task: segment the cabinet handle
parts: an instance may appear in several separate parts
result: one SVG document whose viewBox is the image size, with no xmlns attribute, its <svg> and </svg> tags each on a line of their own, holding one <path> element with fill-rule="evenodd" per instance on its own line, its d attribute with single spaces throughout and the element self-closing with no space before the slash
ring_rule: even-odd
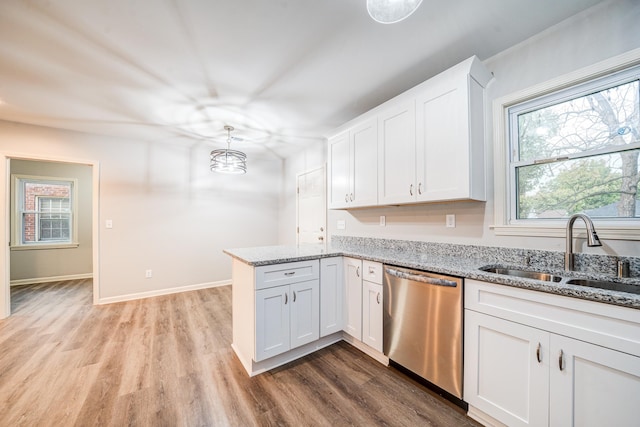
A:
<svg viewBox="0 0 640 427">
<path fill-rule="evenodd" d="M 360 277 L 360 267 L 358 266 L 356 270 L 356 273 L 357 277 Z"/>
<path fill-rule="evenodd" d="M 563 359 L 563 350 L 560 350 L 558 362 L 559 363 L 559 367 L 560 371 L 562 371 L 564 370 Z"/>
<path fill-rule="evenodd" d="M 351 193 L 350 196 L 350 201 L 353 201 L 354 199 L 353 193 Z"/>
<path fill-rule="evenodd" d="M 410 195 L 413 196 L 413 184 L 410 184 Z"/>
<path fill-rule="evenodd" d="M 370 265 L 369 270 L 369 274 L 375 274 L 375 270 L 373 266 L 372 268 Z"/>
<path fill-rule="evenodd" d="M 345 194 L 345 202 L 346 202 L 350 201 L 348 199 L 348 194 L 349 193 Z"/>
<path fill-rule="evenodd" d="M 288 302 L 288 295 L 289 294 L 285 293 L 285 300 L 284 304 L 286 305 Z"/>
<path fill-rule="evenodd" d="M 538 343 L 536 351 L 536 355 L 538 363 L 540 363 L 542 362 L 541 357 L 541 345 L 542 344 Z"/>
<path fill-rule="evenodd" d="M 295 275 L 295 271 L 291 272 L 286 272 L 284 273 L 286 277 L 287 276 L 291 276 Z"/>
<path fill-rule="evenodd" d="M 293 302 L 296 302 L 296 293 L 294 290 L 293 295 Z"/>
<path fill-rule="evenodd" d="M 378 291 L 376 298 L 377 303 L 380 304 L 380 294 Z"/>
<path fill-rule="evenodd" d="M 420 182 L 418 185 L 418 194 L 421 195 L 422 193 L 422 185 Z"/>
</svg>

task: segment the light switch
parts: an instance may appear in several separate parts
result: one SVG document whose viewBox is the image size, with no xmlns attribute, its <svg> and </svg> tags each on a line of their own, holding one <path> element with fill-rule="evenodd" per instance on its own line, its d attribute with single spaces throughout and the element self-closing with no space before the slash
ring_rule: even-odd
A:
<svg viewBox="0 0 640 427">
<path fill-rule="evenodd" d="M 105 227 L 108 229 L 112 229 L 113 227 L 113 221 L 110 219 L 109 219 L 105 221 Z"/>
<path fill-rule="evenodd" d="M 338 220 L 336 226 L 338 230 L 344 230 L 346 228 L 346 224 L 345 220 Z"/>
<path fill-rule="evenodd" d="M 455 214 L 447 214 L 446 217 L 446 227 L 451 228 L 455 228 Z"/>
</svg>

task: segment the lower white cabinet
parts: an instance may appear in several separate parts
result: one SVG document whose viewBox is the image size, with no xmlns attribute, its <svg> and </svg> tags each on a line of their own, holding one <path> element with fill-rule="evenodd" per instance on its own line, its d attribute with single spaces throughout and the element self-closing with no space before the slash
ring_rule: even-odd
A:
<svg viewBox="0 0 640 427">
<path fill-rule="evenodd" d="M 344 308 L 344 331 L 358 340 L 362 340 L 362 260 L 353 258 L 344 257 Z"/>
<path fill-rule="evenodd" d="M 464 400 L 469 403 L 469 415 L 488 425 L 501 423 L 511 426 L 638 426 L 637 404 L 640 393 L 640 360 L 637 349 L 640 344 L 640 312 L 633 310 L 563 297 L 467 280 L 465 286 L 465 361 Z"/>
<path fill-rule="evenodd" d="M 256 291 L 256 361 L 264 360 L 297 347 L 314 341 L 319 338 L 319 279 L 271 288 Z"/>
<path fill-rule="evenodd" d="M 383 289 L 382 284 L 379 284 L 367 281 L 363 281 L 362 319 L 362 341 L 366 344 L 379 352 L 383 352 L 383 312 L 382 299 Z"/>
<path fill-rule="evenodd" d="M 320 286 L 320 338 L 343 330 L 343 316 L 344 312 L 343 307 L 344 296 L 343 261 L 343 257 L 338 257 L 324 258 L 320 260 L 320 275 L 321 279 Z"/>
</svg>

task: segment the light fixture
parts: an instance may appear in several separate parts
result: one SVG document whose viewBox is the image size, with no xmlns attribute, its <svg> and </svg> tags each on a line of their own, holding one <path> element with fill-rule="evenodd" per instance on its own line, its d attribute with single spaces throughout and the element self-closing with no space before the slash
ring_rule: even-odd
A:
<svg viewBox="0 0 640 427">
<path fill-rule="evenodd" d="M 423 0 L 367 0 L 367 10 L 372 19 L 380 23 L 389 24 L 400 22 L 408 17 L 419 7 Z"/>
<path fill-rule="evenodd" d="M 211 171 L 229 174 L 242 174 L 246 173 L 246 157 L 245 153 L 235 150 L 230 150 L 231 136 L 231 132 L 235 129 L 231 126 L 225 124 L 224 128 L 227 132 L 227 149 L 219 149 L 211 151 L 210 157 L 211 159 L 210 167 Z"/>
</svg>

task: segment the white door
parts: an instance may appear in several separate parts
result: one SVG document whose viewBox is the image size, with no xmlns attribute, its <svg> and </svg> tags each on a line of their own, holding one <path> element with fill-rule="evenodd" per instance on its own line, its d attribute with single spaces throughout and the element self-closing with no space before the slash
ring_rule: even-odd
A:
<svg viewBox="0 0 640 427">
<path fill-rule="evenodd" d="M 417 192 L 416 183 L 416 157 L 415 146 L 416 142 L 415 123 L 415 100 L 394 107 L 378 115 L 378 145 L 379 149 L 378 158 L 378 203 L 383 204 L 391 204 L 415 201 Z"/>
<path fill-rule="evenodd" d="M 297 243 L 301 244 L 322 243 L 326 237 L 326 220 L 325 179 L 324 166 L 298 175 L 297 180 Z"/>
<path fill-rule="evenodd" d="M 464 399 L 468 403 L 509 426 L 547 426 L 549 418 L 549 365 L 551 356 L 548 351 L 549 333 L 537 329 L 469 310 L 465 310 L 465 344 Z"/>
<path fill-rule="evenodd" d="M 320 260 L 320 336 L 323 337 L 342 330 L 343 328 L 343 302 L 344 298 L 343 257 L 332 257 L 330 258 L 324 258 Z"/>
<path fill-rule="evenodd" d="M 255 318 L 256 348 L 255 361 L 261 361 L 290 350 L 290 303 L 289 286 L 279 286 L 272 288 L 264 289 L 256 291 L 256 320 Z"/>
<path fill-rule="evenodd" d="M 383 335 L 383 310 L 382 299 L 383 289 L 382 285 L 366 281 L 363 281 L 362 320 L 362 341 L 366 344 L 379 352 L 383 352 L 383 345 L 382 341 Z"/>
<path fill-rule="evenodd" d="M 362 260 L 351 258 L 344 258 L 344 273 L 345 281 L 344 286 L 345 290 L 344 309 L 345 309 L 344 318 L 345 322 L 344 331 L 351 335 L 357 339 L 362 341 Z"/>
<path fill-rule="evenodd" d="M 550 400 L 550 426 L 578 426 L 583 427 L 602 426 L 630 427 L 639 425 L 638 408 L 640 401 L 640 357 L 616 351 L 599 346 L 557 335 L 551 334 L 551 342 L 550 367 L 551 371 L 550 378 L 551 391 Z"/>
<path fill-rule="evenodd" d="M 290 290 L 291 304 L 290 308 L 291 312 L 290 318 L 291 330 L 291 348 L 293 348 L 315 341 L 319 338 L 319 280 L 315 280 L 302 282 L 290 285 Z"/>
</svg>

